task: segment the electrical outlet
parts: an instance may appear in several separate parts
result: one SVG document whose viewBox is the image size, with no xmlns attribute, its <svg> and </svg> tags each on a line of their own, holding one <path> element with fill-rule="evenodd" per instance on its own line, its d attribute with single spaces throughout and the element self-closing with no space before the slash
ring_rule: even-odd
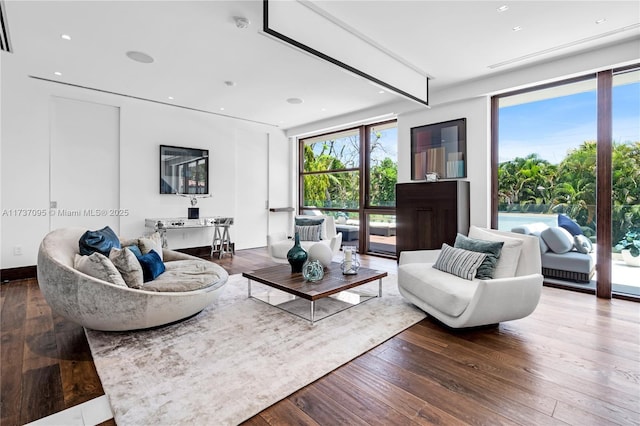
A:
<svg viewBox="0 0 640 426">
<path fill-rule="evenodd" d="M 21 246 L 14 246 L 13 252 L 15 256 L 19 256 L 23 254 Z"/>
</svg>

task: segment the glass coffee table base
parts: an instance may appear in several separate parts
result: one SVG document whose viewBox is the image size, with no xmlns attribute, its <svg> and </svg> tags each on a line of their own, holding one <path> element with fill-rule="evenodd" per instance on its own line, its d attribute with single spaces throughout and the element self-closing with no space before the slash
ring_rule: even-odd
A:
<svg viewBox="0 0 640 426">
<path fill-rule="evenodd" d="M 309 300 L 287 293 L 283 291 L 253 282 L 249 278 L 248 283 L 248 297 L 255 299 L 280 309 L 308 321 L 313 325 L 317 321 L 327 318 L 345 310 L 363 303 L 374 298 L 381 297 L 382 279 L 379 280 L 378 289 L 378 294 L 372 294 L 371 290 L 360 287 L 350 289 L 325 297 L 314 300 Z"/>
</svg>

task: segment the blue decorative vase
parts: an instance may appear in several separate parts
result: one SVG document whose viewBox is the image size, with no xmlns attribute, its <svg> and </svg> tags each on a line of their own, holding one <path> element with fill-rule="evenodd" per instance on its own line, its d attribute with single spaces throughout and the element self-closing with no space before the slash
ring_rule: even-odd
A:
<svg viewBox="0 0 640 426">
<path fill-rule="evenodd" d="M 306 261 L 308 257 L 307 253 L 300 244 L 299 233 L 296 232 L 294 246 L 288 251 L 287 255 L 287 259 L 290 264 L 292 269 L 292 273 L 301 273 L 303 266 Z"/>
</svg>

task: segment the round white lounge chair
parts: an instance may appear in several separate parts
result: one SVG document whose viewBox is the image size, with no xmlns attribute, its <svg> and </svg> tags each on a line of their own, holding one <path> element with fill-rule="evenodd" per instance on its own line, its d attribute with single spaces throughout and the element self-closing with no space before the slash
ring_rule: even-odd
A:
<svg viewBox="0 0 640 426">
<path fill-rule="evenodd" d="M 205 268 L 215 277 L 211 285 L 192 291 L 149 291 L 121 286 L 97 279 L 74 269 L 74 259 L 79 250 L 78 242 L 85 230 L 81 228 L 65 228 L 52 231 L 43 240 L 39 248 L 37 272 L 39 286 L 46 300 L 53 310 L 67 319 L 88 328 L 103 331 L 122 331 L 148 328 L 168 324 L 192 316 L 205 308 L 218 296 L 220 288 L 227 282 L 228 274 L 223 268 L 216 264 L 186 254 L 164 249 L 163 256 L 165 264 L 180 260 L 187 260 L 193 262 L 206 262 Z"/>
</svg>

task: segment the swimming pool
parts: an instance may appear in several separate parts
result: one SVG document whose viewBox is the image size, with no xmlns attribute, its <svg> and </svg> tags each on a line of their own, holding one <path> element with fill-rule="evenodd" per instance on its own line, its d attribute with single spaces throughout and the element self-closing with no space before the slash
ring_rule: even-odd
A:
<svg viewBox="0 0 640 426">
<path fill-rule="evenodd" d="M 549 226 L 557 226 L 557 214 L 545 214 L 523 213 L 510 213 L 500 212 L 498 215 L 498 230 L 508 231 L 517 226 L 538 222 L 541 222 Z"/>
</svg>

